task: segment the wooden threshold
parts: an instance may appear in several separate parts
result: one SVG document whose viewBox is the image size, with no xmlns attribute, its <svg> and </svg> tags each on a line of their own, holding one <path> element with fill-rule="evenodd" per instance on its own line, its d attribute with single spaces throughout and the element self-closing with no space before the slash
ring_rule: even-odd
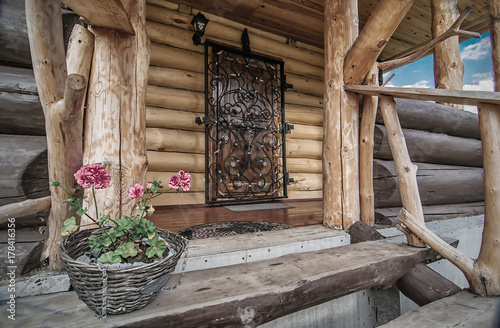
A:
<svg viewBox="0 0 500 328">
<path fill-rule="evenodd" d="M 33 326 L 50 327 L 211 327 L 253 327 L 293 312 L 301 310 L 363 289 L 389 287 L 416 264 L 428 259 L 435 259 L 435 253 L 428 248 L 419 248 L 382 241 L 374 241 L 298 254 L 291 254 L 272 259 L 211 269 L 187 272 L 184 277 L 182 285 L 176 290 L 160 292 L 153 302 L 144 308 L 131 313 L 108 316 L 106 322 L 99 321 L 85 305 L 78 299 L 75 292 L 69 292 L 16 299 L 16 324 L 25 327 Z M 179 275 L 172 275 L 168 284 L 176 284 Z M 4 301 L 0 308 L 6 314 L 8 304 Z M 7 321 L 6 316 L 2 316 L 0 321 Z"/>
<path fill-rule="evenodd" d="M 217 222 L 230 221 L 252 221 L 282 223 L 292 225 L 298 227 L 322 224 L 323 218 L 323 204 L 321 199 L 303 201 L 287 201 L 282 203 L 293 206 L 293 208 L 283 209 L 261 210 L 236 212 L 225 208 L 221 205 L 214 206 L 198 205 L 180 205 L 157 207 L 154 215 L 148 218 L 160 228 L 176 232 L 185 228 L 197 225 Z"/>
<path fill-rule="evenodd" d="M 495 92 L 460 90 L 435 89 L 425 88 L 407 88 L 387 87 L 360 85 L 344 85 L 345 90 L 355 92 L 361 94 L 373 96 L 379 96 L 383 95 L 390 96 L 397 98 L 432 101 L 476 106 L 480 103 L 484 103 L 500 105 L 500 93 Z"/>
</svg>

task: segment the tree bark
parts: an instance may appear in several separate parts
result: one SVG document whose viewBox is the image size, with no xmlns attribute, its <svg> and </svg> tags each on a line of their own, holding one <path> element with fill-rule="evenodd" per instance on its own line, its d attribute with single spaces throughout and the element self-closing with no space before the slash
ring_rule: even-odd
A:
<svg viewBox="0 0 500 328">
<path fill-rule="evenodd" d="M 454 36 L 437 45 L 434 49 L 434 66 L 435 88 L 440 89 L 449 89 L 462 90 L 463 84 L 464 65 L 460 57 L 459 42 L 459 36 Z M 433 39 L 447 31 L 450 26 L 454 23 L 456 19 L 460 16 L 456 0 L 431 0 L 432 23 L 431 28 Z M 450 103 L 452 104 L 443 103 L 446 105 L 458 108 L 463 110 L 463 105 Z"/>
<path fill-rule="evenodd" d="M 323 189 L 324 217 L 323 222 L 326 226 L 338 228 L 346 228 L 359 219 L 359 198 L 358 161 L 358 120 L 357 95 L 347 94 L 343 89 L 344 58 L 358 34 L 357 17 L 357 0 L 346 0 L 340 1 L 326 0 L 324 6 L 324 28 L 325 92 L 324 133 L 322 158 L 323 162 Z"/>
<path fill-rule="evenodd" d="M 405 208 L 416 217 L 419 223 L 425 226 L 423 212 L 416 176 L 417 167 L 411 162 L 406 145 L 403 133 L 402 132 L 396 110 L 396 105 L 392 97 L 382 96 L 380 98 L 382 115 L 388 132 L 390 146 L 394 158 L 403 206 Z M 419 247 L 423 247 L 426 245 L 413 234 L 406 232 L 408 244 Z"/>
<path fill-rule="evenodd" d="M 500 92 L 500 3 L 494 0 L 490 0 L 489 3 L 490 11 L 489 9 L 490 17 L 490 36 L 492 52 L 493 75 L 495 88 L 495 92 Z"/>
</svg>

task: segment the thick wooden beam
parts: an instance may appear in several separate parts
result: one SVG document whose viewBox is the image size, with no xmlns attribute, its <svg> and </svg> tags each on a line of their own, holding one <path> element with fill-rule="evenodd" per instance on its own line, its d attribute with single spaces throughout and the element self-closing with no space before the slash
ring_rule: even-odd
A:
<svg viewBox="0 0 500 328">
<path fill-rule="evenodd" d="M 425 226 L 423 212 L 416 176 L 417 167 L 411 162 L 399 121 L 396 110 L 396 106 L 393 98 L 384 96 L 380 97 L 380 105 L 386 128 L 388 132 L 388 137 L 396 168 L 397 174 L 403 206 L 417 218 L 418 222 Z M 404 230 L 407 236 L 408 243 L 414 246 L 423 247 L 426 245 L 414 235 Z"/>
<path fill-rule="evenodd" d="M 345 85 L 346 90 L 366 95 L 377 96 L 384 95 L 399 98 L 422 100 L 441 102 L 453 103 L 476 106 L 480 103 L 484 103 L 500 105 L 500 93 L 487 92 L 483 91 L 454 90 L 436 89 L 412 88 L 380 87 L 362 85 Z"/>
<path fill-rule="evenodd" d="M 490 37 L 492 48 L 492 54 L 493 72 L 495 84 L 495 91 L 500 93 L 500 2 L 493 0 L 489 0 L 490 26 Z"/>
<path fill-rule="evenodd" d="M 360 169 L 359 173 L 360 193 L 360 211 L 361 221 L 371 226 L 375 223 L 374 204 L 373 177 L 373 162 L 374 140 L 374 135 L 375 123 L 378 105 L 378 97 L 372 96 L 365 96 L 364 101 L 360 129 Z M 370 78 L 367 78 L 365 83 L 369 85 L 378 85 L 378 70 L 375 64 L 370 71 Z"/>
<path fill-rule="evenodd" d="M 377 59 L 394 32 L 397 28 L 413 4 L 414 0 L 380 0 L 372 12 L 363 29 L 346 56 L 344 66 L 344 81 L 348 84 L 360 84 L 368 73 L 371 67 L 375 64 Z"/>
<path fill-rule="evenodd" d="M 352 45 L 358 34 L 358 11 L 357 0 L 345 0 L 341 1 L 327 0 L 325 4 L 324 24 L 325 68 L 325 97 L 323 153 L 323 189 L 324 211 L 324 224 L 330 227 L 347 228 L 359 219 L 359 130 L 358 98 L 353 94 L 346 93 L 343 88 L 343 71 L 345 55 Z"/>
<path fill-rule="evenodd" d="M 35 199 L 29 199 L 21 202 L 5 205 L 0 207 L 0 225 L 7 223 L 9 218 L 17 218 L 33 214 L 49 209 L 51 205 L 51 196 L 44 197 Z"/>
<path fill-rule="evenodd" d="M 188 272 L 184 275 L 182 287 L 174 290 L 159 293 L 152 303 L 138 311 L 114 316 L 108 316 L 106 326 L 152 327 L 168 324 L 173 327 L 254 327 L 292 312 L 307 308 L 353 292 L 369 288 L 382 288 L 389 287 L 412 267 L 424 260 L 433 258 L 430 250 L 376 241 L 327 249 L 317 252 L 287 255 L 273 259 L 226 267 Z M 67 327 L 69 317 L 73 325 L 82 326 L 100 325 L 89 309 L 78 299 L 75 291 L 48 295 L 23 298 L 16 301 L 16 325 L 27 327 L 42 323 L 51 327 Z M 5 302 L 0 308 L 4 313 L 8 305 Z M 173 282 L 177 281 L 178 276 L 174 275 L 169 279 Z"/>
<path fill-rule="evenodd" d="M 124 32 L 130 34 L 134 34 L 134 30 L 127 12 L 134 1 L 106 0 L 91 0 L 87 1 L 71 0 L 64 0 L 63 2 L 75 12 L 82 17 L 84 22 L 95 27 L 101 27 Z"/>
<path fill-rule="evenodd" d="M 442 42 L 435 47 L 433 51 L 434 55 L 434 80 L 436 89 L 447 89 L 462 90 L 463 84 L 464 64 L 460 57 L 459 40 L 459 36 L 454 36 Z M 436 38 L 447 31 L 449 27 L 453 25 L 454 21 L 460 16 L 456 0 L 431 0 L 432 23 L 431 28 L 433 38 Z M 463 109 L 463 105 L 457 104 L 448 104 L 444 103 L 444 105 L 448 105 L 456 108 Z"/>
</svg>

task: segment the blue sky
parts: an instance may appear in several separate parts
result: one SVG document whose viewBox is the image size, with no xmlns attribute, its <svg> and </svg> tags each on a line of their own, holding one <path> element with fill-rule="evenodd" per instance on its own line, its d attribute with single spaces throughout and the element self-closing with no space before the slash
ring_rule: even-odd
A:
<svg viewBox="0 0 500 328">
<path fill-rule="evenodd" d="M 489 33 L 485 33 L 478 39 L 471 39 L 461 43 L 460 46 L 461 57 L 464 63 L 464 90 L 470 90 L 493 91 L 492 63 L 491 62 L 491 47 Z M 423 59 L 390 72 L 384 75 L 384 81 L 392 74 L 395 73 L 394 77 L 387 86 L 407 87 L 434 88 L 433 61 L 433 56 L 428 56 Z M 477 112 L 475 107 L 467 106 L 467 110 Z"/>
</svg>

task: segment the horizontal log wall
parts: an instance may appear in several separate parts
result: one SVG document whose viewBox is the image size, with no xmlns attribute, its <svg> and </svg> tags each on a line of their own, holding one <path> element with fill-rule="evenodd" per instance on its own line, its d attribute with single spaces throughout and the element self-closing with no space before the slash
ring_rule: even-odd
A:
<svg viewBox="0 0 500 328">
<path fill-rule="evenodd" d="M 192 15 L 179 11 L 178 5 L 160 0 L 147 0 L 147 24 L 148 34 L 151 40 L 151 64 L 148 76 L 148 85 L 146 103 L 146 135 L 149 166 L 147 176 L 148 180 L 159 179 L 166 183 L 170 177 L 181 169 L 191 172 L 193 179 L 191 191 L 186 193 L 166 194 L 155 199 L 154 205 L 189 204 L 205 203 L 205 183 L 204 179 L 205 151 L 204 126 L 195 124 L 195 118 L 204 115 L 204 46 L 194 46 L 191 38 L 193 34 L 191 23 Z M 287 39 L 270 33 L 249 28 L 251 51 L 284 60 L 287 82 L 293 85 L 293 89 L 285 92 L 286 120 L 295 127 L 287 137 L 287 168 L 295 182 L 288 187 L 290 199 L 307 198 L 322 198 L 321 166 L 323 106 L 323 50 L 299 43 L 289 44 Z M 240 48 L 242 31 L 246 26 L 213 15 L 205 14 L 209 21 L 205 35 L 209 39 Z"/>
</svg>

